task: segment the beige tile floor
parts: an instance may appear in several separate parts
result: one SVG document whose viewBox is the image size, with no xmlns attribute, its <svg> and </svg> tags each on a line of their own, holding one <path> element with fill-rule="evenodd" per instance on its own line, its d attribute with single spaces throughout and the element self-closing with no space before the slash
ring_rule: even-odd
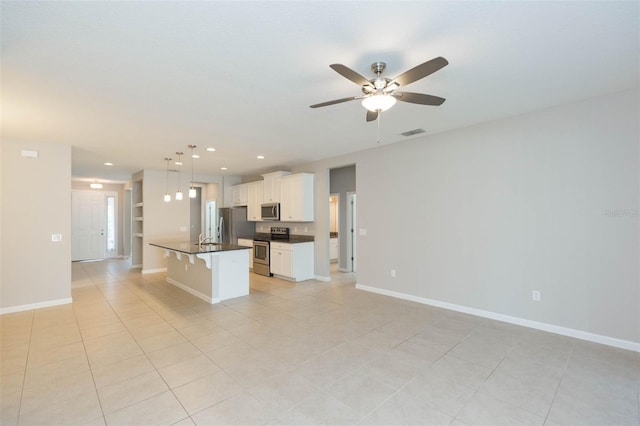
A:
<svg viewBox="0 0 640 426">
<path fill-rule="evenodd" d="M 353 275 L 336 273 L 330 283 L 310 282 L 296 284 L 252 274 L 251 295 L 212 306 L 164 282 L 164 274 L 144 276 L 121 260 L 73 264 L 73 304 L 1 316 L 1 425 L 254 425 L 320 425 L 324 424 L 365 425 L 544 425 L 639 425 L 639 356 L 634 353 L 356 290 Z"/>
</svg>

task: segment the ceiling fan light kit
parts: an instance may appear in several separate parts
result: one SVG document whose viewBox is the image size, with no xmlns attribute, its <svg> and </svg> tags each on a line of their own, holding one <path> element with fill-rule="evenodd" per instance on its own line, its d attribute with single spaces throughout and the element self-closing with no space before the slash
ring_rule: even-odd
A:
<svg viewBox="0 0 640 426">
<path fill-rule="evenodd" d="M 390 95 L 382 94 L 375 94 L 362 99 L 362 106 L 368 110 L 374 112 L 380 112 L 385 111 L 392 107 L 396 102 L 396 98 Z"/>
</svg>

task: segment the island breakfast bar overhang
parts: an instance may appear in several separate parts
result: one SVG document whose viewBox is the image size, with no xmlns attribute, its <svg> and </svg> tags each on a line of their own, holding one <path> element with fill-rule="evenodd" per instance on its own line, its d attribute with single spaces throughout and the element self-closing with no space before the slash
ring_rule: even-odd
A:
<svg viewBox="0 0 640 426">
<path fill-rule="evenodd" d="M 164 250 L 167 258 L 167 282 L 195 296 L 212 304 L 249 294 L 249 248 L 232 244 L 205 244 L 201 245 L 196 241 L 175 241 L 171 242 L 154 242 L 149 244 Z"/>
</svg>

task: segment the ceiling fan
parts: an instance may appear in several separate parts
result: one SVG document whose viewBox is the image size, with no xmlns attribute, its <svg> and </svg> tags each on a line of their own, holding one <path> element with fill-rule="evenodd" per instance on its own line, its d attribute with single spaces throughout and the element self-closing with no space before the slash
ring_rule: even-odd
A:
<svg viewBox="0 0 640 426">
<path fill-rule="evenodd" d="M 368 80 L 357 72 L 341 64 L 335 64 L 329 65 L 332 69 L 344 77 L 361 86 L 362 96 L 349 97 L 316 104 L 309 106 L 313 108 L 322 107 L 354 100 L 362 100 L 362 105 L 368 110 L 366 117 L 367 122 L 376 120 L 381 112 L 386 110 L 393 106 L 397 100 L 417 104 L 438 106 L 445 102 L 444 98 L 425 94 L 396 91 L 399 87 L 407 85 L 425 77 L 439 70 L 449 63 L 445 58 L 437 57 L 421 64 L 401 74 L 392 80 L 381 76 L 386 66 L 385 62 L 376 62 L 371 65 L 371 70 L 376 74 L 375 78 Z"/>
</svg>

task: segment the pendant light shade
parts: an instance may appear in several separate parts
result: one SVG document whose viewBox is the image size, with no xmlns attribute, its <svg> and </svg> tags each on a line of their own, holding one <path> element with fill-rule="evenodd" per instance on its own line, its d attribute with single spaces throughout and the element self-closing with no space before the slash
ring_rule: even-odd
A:
<svg viewBox="0 0 640 426">
<path fill-rule="evenodd" d="M 197 145 L 188 145 L 191 151 L 191 177 L 189 193 L 189 198 L 196 198 L 197 194 L 195 189 L 193 185 L 193 181 L 194 177 L 193 168 L 194 155 L 193 151 L 196 146 Z"/>
<path fill-rule="evenodd" d="M 169 157 L 165 158 L 166 164 L 166 192 L 164 196 L 164 202 L 170 202 L 171 200 L 171 196 L 168 191 L 168 187 L 169 183 L 168 184 L 169 178 L 169 161 L 171 161 L 171 158 L 167 158 Z"/>
<path fill-rule="evenodd" d="M 183 199 L 183 193 L 182 193 L 180 185 L 181 181 L 180 176 L 181 178 L 181 173 L 180 166 L 182 165 L 181 158 L 183 154 L 182 152 L 176 152 L 177 157 L 178 157 L 176 162 L 175 163 L 178 167 L 178 186 L 177 191 L 175 197 L 176 200 L 179 201 Z"/>
</svg>

